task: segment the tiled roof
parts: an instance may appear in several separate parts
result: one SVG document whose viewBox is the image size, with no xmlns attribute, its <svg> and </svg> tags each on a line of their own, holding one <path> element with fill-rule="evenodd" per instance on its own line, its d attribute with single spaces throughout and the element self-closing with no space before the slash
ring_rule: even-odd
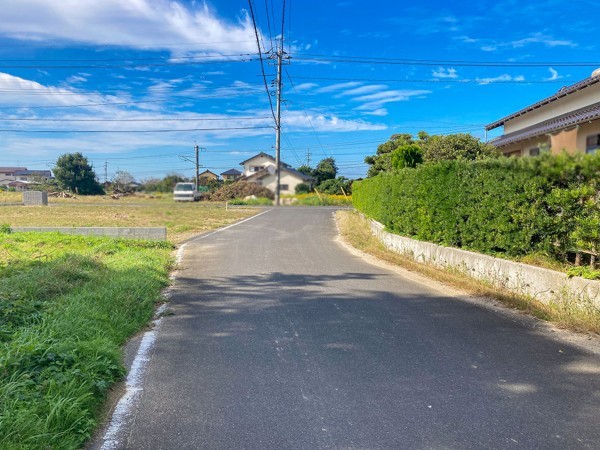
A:
<svg viewBox="0 0 600 450">
<path fill-rule="evenodd" d="M 9 173 L 23 170 L 27 170 L 27 168 L 25 167 L 0 167 L 0 172 L 2 172 Z"/>
<path fill-rule="evenodd" d="M 574 111 L 540 123 L 515 132 L 504 135 L 490 142 L 492 144 L 498 147 L 505 146 L 523 140 L 550 133 L 586 122 L 600 119 L 600 102 L 587 107 Z"/>
<path fill-rule="evenodd" d="M 273 161 L 277 160 L 272 156 L 264 152 L 260 152 L 260 153 L 246 160 L 241 162 L 240 165 L 244 165 L 247 162 L 255 158 L 260 156 L 265 157 Z M 280 161 L 281 166 L 287 168 L 291 167 L 290 165 L 282 161 Z"/>
<path fill-rule="evenodd" d="M 570 86 L 561 88 L 557 93 L 525 108 L 509 115 L 486 126 L 485 129 L 488 131 L 503 125 L 508 121 L 532 111 L 566 96 L 600 82 L 600 76 L 596 76 L 594 77 L 590 77 L 583 80 Z"/>
<path fill-rule="evenodd" d="M 29 175 L 46 177 L 48 178 L 52 176 L 52 174 L 50 170 L 30 170 L 25 169 L 21 170 L 15 171 L 15 175 L 18 176 L 25 176 Z"/>
<path fill-rule="evenodd" d="M 221 173 L 221 175 L 241 175 L 242 172 L 239 171 L 235 169 L 230 169 L 226 171 Z"/>
</svg>

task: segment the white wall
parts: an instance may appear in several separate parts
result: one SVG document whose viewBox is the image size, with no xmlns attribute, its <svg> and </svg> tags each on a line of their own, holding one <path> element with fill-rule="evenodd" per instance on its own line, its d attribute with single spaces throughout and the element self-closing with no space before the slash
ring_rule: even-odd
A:
<svg viewBox="0 0 600 450">
<path fill-rule="evenodd" d="M 387 248 L 409 257 L 418 262 L 430 264 L 442 268 L 452 268 L 460 271 L 474 278 L 486 281 L 498 287 L 529 296 L 546 303 L 568 299 L 578 301 L 584 306 L 590 302 L 596 307 L 600 307 L 600 282 L 576 277 L 570 278 L 564 273 L 493 257 L 477 253 L 416 240 L 386 232 L 382 224 L 370 220 L 372 233 L 378 237 Z"/>
<path fill-rule="evenodd" d="M 559 116 L 591 105 L 600 102 L 600 82 L 579 91 L 568 95 L 544 106 L 540 108 L 508 121 L 504 125 L 504 134 L 511 133 Z"/>
</svg>

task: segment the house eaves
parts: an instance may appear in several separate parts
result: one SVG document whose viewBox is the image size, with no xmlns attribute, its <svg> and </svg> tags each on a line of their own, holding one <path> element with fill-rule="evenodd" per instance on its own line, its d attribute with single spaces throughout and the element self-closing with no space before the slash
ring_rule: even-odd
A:
<svg viewBox="0 0 600 450">
<path fill-rule="evenodd" d="M 508 121 L 542 107 L 558 100 L 571 94 L 596 84 L 600 82 L 600 76 L 593 76 L 595 77 L 590 77 L 583 80 L 570 86 L 561 88 L 557 93 L 514 113 L 485 126 L 485 130 L 489 131 L 503 125 Z"/>
<path fill-rule="evenodd" d="M 504 135 L 489 142 L 497 147 L 505 146 L 516 142 L 551 133 L 587 122 L 600 119 L 600 102 L 540 123 L 515 132 Z"/>
</svg>

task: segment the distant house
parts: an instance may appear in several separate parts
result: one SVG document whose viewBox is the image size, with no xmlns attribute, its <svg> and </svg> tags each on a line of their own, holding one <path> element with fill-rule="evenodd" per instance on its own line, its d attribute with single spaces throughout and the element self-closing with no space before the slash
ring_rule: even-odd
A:
<svg viewBox="0 0 600 450">
<path fill-rule="evenodd" d="M 220 174 L 223 180 L 226 181 L 233 181 L 241 177 L 243 173 L 235 169 L 230 169 Z"/>
<path fill-rule="evenodd" d="M 25 167 L 0 167 L 0 185 L 7 186 L 10 182 L 18 180 L 17 179 L 14 173 L 26 170 L 28 169 Z"/>
<path fill-rule="evenodd" d="M 265 187 L 274 192 L 276 189 L 276 161 L 274 157 L 262 152 L 240 163 L 244 167 L 243 176 L 241 180 L 245 182 L 253 182 Z M 280 167 L 281 171 L 280 178 L 280 194 L 294 194 L 297 185 L 303 183 L 312 186 L 313 178 L 294 169 L 290 165 L 280 161 Z"/>
<path fill-rule="evenodd" d="M 208 184 L 209 181 L 214 180 L 218 180 L 218 175 L 209 170 L 205 170 L 205 171 L 199 174 L 198 176 L 199 180 L 199 184 L 204 185 Z"/>
<path fill-rule="evenodd" d="M 53 178 L 51 170 L 29 170 L 23 167 L 0 167 L 0 185 L 21 189 L 25 189 L 28 185 L 35 184 L 40 181 L 46 181 Z"/>
<path fill-rule="evenodd" d="M 535 156 L 545 149 L 555 154 L 564 150 L 570 153 L 596 153 L 600 147 L 600 68 L 592 73 L 590 77 L 572 85 L 562 88 L 553 95 L 509 115 L 490 124 L 485 127 L 487 131 L 503 126 L 504 134 L 490 142 L 508 156 Z"/>
</svg>

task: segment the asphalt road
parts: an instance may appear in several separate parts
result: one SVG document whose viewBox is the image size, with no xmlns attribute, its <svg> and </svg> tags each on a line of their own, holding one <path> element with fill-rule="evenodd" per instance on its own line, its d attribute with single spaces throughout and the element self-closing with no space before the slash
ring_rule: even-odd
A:
<svg viewBox="0 0 600 450">
<path fill-rule="evenodd" d="M 170 308 L 174 314 L 163 319 L 147 374 L 139 407 L 123 447 L 131 449 L 396 449 L 534 448 L 539 449 L 600 448 L 600 364 L 598 357 L 551 338 L 514 319 L 460 299 L 353 256 L 335 241 L 336 231 L 331 209 L 279 208 L 229 229 L 187 243 L 181 274 L 176 282 Z"/>
</svg>

